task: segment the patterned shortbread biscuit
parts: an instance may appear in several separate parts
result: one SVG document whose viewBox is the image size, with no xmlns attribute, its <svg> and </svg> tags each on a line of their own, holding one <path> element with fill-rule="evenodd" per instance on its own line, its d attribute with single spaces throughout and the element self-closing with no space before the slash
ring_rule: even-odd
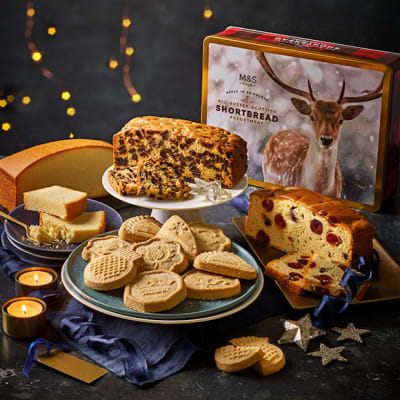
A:
<svg viewBox="0 0 400 400">
<path fill-rule="evenodd" d="M 134 281 L 126 285 L 124 292 L 124 304 L 128 307 L 143 312 L 159 312 L 171 309 L 183 301 L 186 297 L 186 287 L 181 276 L 173 272 L 164 270 L 157 271 L 148 271 L 139 274 Z"/>
<path fill-rule="evenodd" d="M 239 279 L 227 277 L 198 270 L 192 269 L 183 276 L 184 282 L 187 288 L 187 297 L 192 299 L 213 300 L 232 297 L 240 293 L 241 287 Z"/>
<path fill-rule="evenodd" d="M 88 243 L 84 248 L 82 252 L 82 258 L 87 261 L 91 261 L 97 258 L 102 256 L 114 254 L 118 254 L 122 256 L 130 258 L 137 263 L 141 258 L 138 254 L 133 251 L 133 247 L 132 243 L 123 240 L 116 236 L 109 235 L 107 236 L 91 239 Z"/>
<path fill-rule="evenodd" d="M 222 251 L 229 250 L 231 246 L 231 240 L 224 234 L 223 230 L 216 226 L 207 224 L 197 221 L 193 222 L 189 222 L 189 226 L 195 238 L 199 255 L 201 252 L 216 251 Z"/>
<path fill-rule="evenodd" d="M 119 235 L 121 239 L 130 241 L 135 242 L 140 242 L 145 241 L 155 236 L 161 228 L 161 224 L 154 218 L 148 215 L 140 215 L 127 219 L 121 226 L 119 230 Z"/>
<path fill-rule="evenodd" d="M 133 261 L 127 258 L 113 254 L 96 258 L 87 264 L 84 271 L 84 283 L 90 288 L 101 291 L 111 290 L 121 288 L 133 280 L 138 272 Z"/>
<path fill-rule="evenodd" d="M 227 251 L 223 252 L 217 251 L 208 252 L 202 253 L 196 257 L 193 264 L 195 268 L 206 271 L 242 279 L 246 279 L 251 280 L 257 277 L 257 270 L 240 257 L 233 253 Z"/>
<path fill-rule="evenodd" d="M 240 371 L 249 367 L 253 365 L 261 360 L 264 354 L 260 347 L 246 347 L 238 346 L 228 345 L 223 347 L 217 348 L 215 351 L 214 357 L 217 368 L 223 371 L 228 372 L 233 372 Z"/>
<path fill-rule="evenodd" d="M 196 242 L 193 234 L 190 228 L 186 222 L 180 217 L 176 215 L 173 215 L 165 222 L 157 234 L 156 236 L 164 239 L 168 241 L 172 241 L 176 242 L 180 244 L 187 259 L 192 262 L 198 253 Z"/>
<path fill-rule="evenodd" d="M 265 376 L 273 374 L 281 370 L 285 366 L 286 362 L 285 356 L 282 351 L 279 347 L 269 343 L 269 339 L 265 337 L 248 336 L 248 337 L 235 338 L 230 340 L 229 339 L 229 343 L 236 346 L 240 346 L 244 347 L 248 346 L 252 347 L 256 346 L 260 347 L 264 354 L 262 359 L 258 362 L 253 365 L 253 368 Z"/>
<path fill-rule="evenodd" d="M 160 238 L 156 237 L 143 242 L 134 244 L 132 249 L 143 257 L 143 263 L 139 268 L 139 272 L 154 270 L 159 270 L 161 269 L 181 273 L 187 268 L 188 262 L 183 252 L 181 247 L 178 243 L 166 241 Z"/>
</svg>

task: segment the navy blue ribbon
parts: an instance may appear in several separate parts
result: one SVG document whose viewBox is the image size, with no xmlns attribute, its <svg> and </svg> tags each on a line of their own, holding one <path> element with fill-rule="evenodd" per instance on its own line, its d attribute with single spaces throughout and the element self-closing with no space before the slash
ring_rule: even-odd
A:
<svg viewBox="0 0 400 400">
<path fill-rule="evenodd" d="M 63 300 L 65 295 L 66 295 L 66 292 L 59 290 L 35 290 L 29 294 L 29 297 L 34 297 L 42 300 L 46 302 L 46 304 L 50 307 L 56 305 Z"/>
<path fill-rule="evenodd" d="M 24 365 L 23 372 L 24 376 L 28 377 L 32 364 L 34 360 L 36 361 L 35 355 L 38 348 L 41 344 L 46 344 L 46 352 L 45 356 L 47 357 L 50 353 L 53 348 L 57 348 L 63 350 L 69 350 L 71 346 L 61 344 L 54 343 L 42 338 L 36 340 L 30 344 L 27 357 Z"/>
<path fill-rule="evenodd" d="M 71 316 L 63 318 L 60 322 L 59 327 L 62 333 L 64 333 L 69 340 L 76 342 L 80 341 L 84 342 L 95 350 L 103 354 L 108 354 L 113 358 L 119 357 L 122 360 L 124 368 L 124 377 L 131 380 L 135 379 L 140 381 L 140 377 L 145 377 L 148 373 L 148 366 L 142 350 L 138 344 L 132 339 L 113 337 L 108 335 L 107 331 L 101 326 L 95 323 L 91 322 L 94 314 L 90 312 L 87 322 L 80 316 Z"/>
<path fill-rule="evenodd" d="M 239 212 L 247 215 L 249 206 L 249 201 L 245 195 L 243 194 L 241 194 L 241 195 L 233 199 L 228 203 L 232 205 L 239 211 Z"/>
<path fill-rule="evenodd" d="M 347 268 L 339 284 L 343 287 L 346 293 L 346 297 L 339 297 L 327 295 L 324 295 L 320 303 L 313 311 L 311 315 L 313 325 L 316 327 L 322 327 L 339 316 L 341 314 L 348 308 L 361 286 L 371 280 L 374 270 L 376 270 L 379 263 L 379 255 L 374 249 L 375 260 L 373 261 L 365 257 L 359 257 L 358 263 L 356 268 L 357 272 L 350 268 Z"/>
</svg>

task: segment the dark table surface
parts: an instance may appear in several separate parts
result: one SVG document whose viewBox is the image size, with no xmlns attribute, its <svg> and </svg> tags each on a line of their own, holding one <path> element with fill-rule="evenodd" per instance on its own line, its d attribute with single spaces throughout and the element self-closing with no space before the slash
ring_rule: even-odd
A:
<svg viewBox="0 0 400 400">
<path fill-rule="evenodd" d="M 268 336 L 274 344 L 283 332 L 282 318 L 298 319 L 304 314 L 287 307 L 287 312 L 263 320 L 251 325 L 209 335 L 203 351 L 195 353 L 183 370 L 145 389 L 141 389 L 110 373 L 89 385 L 35 363 L 28 378 L 22 375 L 22 369 L 30 341 L 12 339 L 2 332 L 0 336 L 0 399 L 59 399 L 81 398 L 94 400 L 117 398 L 163 399 L 168 398 L 191 399 L 219 398 L 240 399 L 267 399 L 271 398 L 288 399 L 400 399 L 400 300 L 384 302 L 353 306 L 337 321 L 340 327 L 352 322 L 359 328 L 369 329 L 371 333 L 365 336 L 363 345 L 352 341 L 345 342 L 346 349 L 343 354 L 350 362 L 334 362 L 324 368 L 319 358 L 309 357 L 295 345 L 281 345 L 287 360 L 287 366 L 279 373 L 268 377 L 263 377 L 251 369 L 232 374 L 221 372 L 215 367 L 213 356 L 215 347 L 225 345 L 230 337 L 249 336 Z M 376 226 L 376 236 L 399 264 L 400 260 L 400 222 L 399 201 L 394 200 L 388 202 L 380 212 L 375 214 L 364 212 L 365 216 Z M 232 240 L 247 248 L 244 240 L 231 223 L 231 218 L 240 215 L 230 204 L 203 210 L 203 220 L 220 226 Z M 149 210 L 125 205 L 107 197 L 106 202 L 117 208 L 124 220 L 131 216 L 149 213 Z M 0 303 L 15 296 L 12 282 L 0 270 Z M 336 334 L 329 332 L 321 341 L 330 347 L 337 346 Z M 320 341 L 317 337 L 311 342 L 308 351 L 318 351 Z"/>
</svg>

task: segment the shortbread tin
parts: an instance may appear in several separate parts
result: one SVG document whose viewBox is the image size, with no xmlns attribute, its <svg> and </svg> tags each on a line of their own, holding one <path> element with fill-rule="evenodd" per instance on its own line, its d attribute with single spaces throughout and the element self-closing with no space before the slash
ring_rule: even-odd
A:
<svg viewBox="0 0 400 400">
<path fill-rule="evenodd" d="M 400 124 L 400 55 L 392 53 L 233 27 L 228 27 L 224 31 L 205 38 L 203 53 L 202 123 L 217 126 L 239 134 L 248 142 L 249 184 L 267 187 L 271 184 L 305 187 L 344 201 L 351 206 L 372 211 L 378 210 L 384 199 L 395 192 L 399 165 Z"/>
</svg>

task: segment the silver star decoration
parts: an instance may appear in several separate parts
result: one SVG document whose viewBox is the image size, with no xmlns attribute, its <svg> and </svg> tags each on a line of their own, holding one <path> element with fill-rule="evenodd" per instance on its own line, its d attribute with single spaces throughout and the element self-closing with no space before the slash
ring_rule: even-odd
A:
<svg viewBox="0 0 400 400">
<path fill-rule="evenodd" d="M 285 332 L 278 341 L 279 344 L 285 344 L 294 343 L 298 346 L 304 351 L 306 351 L 308 347 L 310 340 L 315 338 L 326 334 L 326 331 L 316 328 L 312 324 L 310 314 L 306 314 L 306 315 L 297 321 L 287 320 L 284 321 L 284 326 Z"/>
<path fill-rule="evenodd" d="M 317 357 L 321 357 L 322 361 L 322 365 L 325 366 L 329 364 L 331 362 L 335 360 L 340 361 L 347 362 L 349 361 L 340 354 L 345 348 L 345 346 L 341 346 L 333 348 L 328 347 L 322 343 L 320 343 L 320 349 L 319 351 L 307 353 L 307 355 Z"/>
<path fill-rule="evenodd" d="M 199 178 L 194 178 L 194 184 L 190 185 L 192 194 L 197 194 L 205 196 L 207 200 L 214 204 L 220 199 L 231 199 L 231 194 L 228 190 L 221 188 L 221 182 L 217 181 L 209 182 L 203 180 Z"/>
<path fill-rule="evenodd" d="M 337 339 L 338 342 L 349 339 L 352 340 L 356 341 L 360 343 L 363 343 L 362 337 L 360 336 L 370 332 L 369 330 L 363 329 L 359 329 L 355 328 L 354 324 L 349 322 L 346 328 L 342 328 L 336 327 L 332 328 L 332 331 L 339 333 L 340 335 Z"/>
</svg>

